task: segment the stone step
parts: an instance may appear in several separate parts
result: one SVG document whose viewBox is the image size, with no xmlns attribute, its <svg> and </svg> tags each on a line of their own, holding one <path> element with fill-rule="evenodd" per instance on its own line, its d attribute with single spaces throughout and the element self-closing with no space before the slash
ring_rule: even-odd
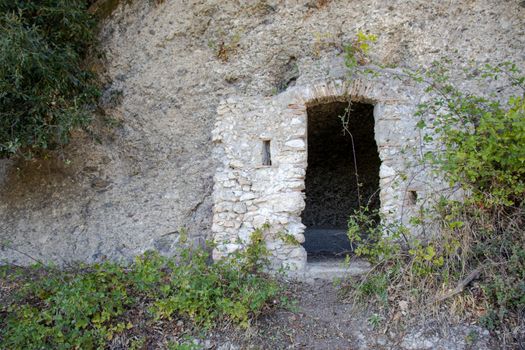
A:
<svg viewBox="0 0 525 350">
<path fill-rule="evenodd" d="M 347 228 L 331 228 L 309 227 L 304 231 L 305 241 L 303 245 L 308 253 L 309 257 L 329 255 L 336 256 L 343 256 L 352 251 L 352 248 L 349 240 L 347 236 Z"/>
<path fill-rule="evenodd" d="M 343 259 L 324 259 L 307 263 L 304 271 L 290 273 L 290 277 L 304 282 L 311 283 L 320 280 L 331 281 L 342 278 L 361 275 L 366 273 L 370 270 L 371 266 L 367 261 L 360 259 L 352 259 L 349 263 L 344 261 Z"/>
</svg>

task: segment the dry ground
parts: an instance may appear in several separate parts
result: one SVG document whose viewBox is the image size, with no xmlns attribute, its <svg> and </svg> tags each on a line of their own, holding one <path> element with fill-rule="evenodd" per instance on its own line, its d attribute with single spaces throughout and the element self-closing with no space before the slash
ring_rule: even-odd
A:
<svg viewBox="0 0 525 350">
<path fill-rule="evenodd" d="M 289 288 L 287 293 L 291 301 L 289 307 L 269 310 L 256 321 L 246 330 L 225 324 L 206 332 L 196 329 L 185 319 L 155 322 L 147 321 L 146 310 L 135 309 L 127 315 L 134 325 L 132 329 L 112 340 L 109 349 L 174 349 L 167 346 L 168 342 L 192 342 L 196 345 L 191 348 L 180 348 L 193 350 L 200 349 L 233 350 L 248 349 L 379 349 L 500 349 L 488 332 L 474 326 L 443 324 L 434 320 L 424 320 L 409 327 L 405 327 L 400 324 L 389 324 L 383 319 L 373 328 L 371 321 L 374 317 L 372 311 L 354 307 L 351 303 L 345 302 L 338 294 L 339 288 L 332 283 L 324 280 L 316 280 L 312 283 L 288 282 Z M 4 303 L 17 287 L 17 283 L 1 277 L 0 282 L 0 302 Z"/>
<path fill-rule="evenodd" d="M 499 349 L 492 341 L 489 333 L 477 327 L 461 325 L 457 326 L 441 324 L 432 320 L 427 320 L 406 329 L 399 324 L 387 324 L 382 320 L 378 326 L 373 327 L 370 321 L 374 312 L 356 308 L 349 303 L 344 303 L 338 294 L 339 289 L 330 282 L 319 280 L 312 283 L 297 283 L 293 285 L 291 292 L 295 296 L 297 303 L 292 310 L 281 310 L 261 318 L 251 330 L 211 334 L 209 346 L 214 345 L 221 350 L 230 349 L 325 349 L 329 350 L 344 349 Z"/>
</svg>

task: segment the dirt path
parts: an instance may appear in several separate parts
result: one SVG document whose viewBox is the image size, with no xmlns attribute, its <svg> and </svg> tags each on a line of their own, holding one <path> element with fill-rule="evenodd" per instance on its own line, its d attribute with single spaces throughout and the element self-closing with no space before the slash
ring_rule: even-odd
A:
<svg viewBox="0 0 525 350">
<path fill-rule="evenodd" d="M 430 349 L 465 350 L 482 350 L 503 349 L 500 345 L 494 343 L 488 332 L 476 326 L 460 325 L 451 326 L 441 324 L 434 320 L 425 320 L 407 329 L 392 325 L 387 328 L 385 321 L 380 321 L 376 328 L 372 327 L 370 320 L 373 313 L 354 309 L 352 304 L 343 302 L 338 295 L 338 287 L 327 281 L 317 280 L 311 283 L 290 283 L 288 294 L 290 299 L 296 302 L 287 309 L 280 308 L 262 316 L 247 330 L 226 326 L 204 333 L 195 329 L 184 320 L 168 320 L 155 323 L 147 323 L 144 314 L 131 315 L 136 328 L 142 330 L 136 335 L 133 328 L 130 332 L 115 337 L 108 348 L 112 350 L 137 349 L 209 349 L 214 350 L 275 349 L 378 350 L 394 349 L 407 350 Z M 182 339 L 194 339 L 195 347 L 166 347 L 169 341 L 178 341 Z M 0 301 L 14 289 L 13 285 L 4 280 L 0 285 Z M 148 337 L 148 341 L 139 347 L 133 347 L 131 343 L 141 337 Z"/>
<path fill-rule="evenodd" d="M 289 311 L 281 310 L 260 319 L 251 330 L 245 332 L 235 331 L 212 335 L 210 347 L 222 350 L 247 349 L 317 349 L 321 350 L 354 349 L 412 349 L 499 349 L 491 343 L 489 333 L 473 326 L 456 326 L 444 327 L 431 320 L 405 330 L 386 329 L 382 323 L 375 329 L 370 324 L 369 319 L 372 314 L 363 311 L 355 312 L 351 304 L 343 303 L 337 294 L 337 288 L 327 281 L 317 281 L 311 284 L 301 283 L 295 284 L 292 291 L 297 301 L 296 307 Z"/>
<path fill-rule="evenodd" d="M 349 316 L 352 312 L 351 306 L 340 302 L 335 289 L 329 282 L 323 281 L 313 285 L 303 284 L 296 286 L 297 310 L 291 311 L 280 311 L 263 321 L 263 326 L 269 334 L 274 333 L 276 338 L 280 338 L 281 342 L 272 344 L 282 348 L 341 349 L 353 348 L 358 340 L 352 331 L 355 321 Z"/>
</svg>

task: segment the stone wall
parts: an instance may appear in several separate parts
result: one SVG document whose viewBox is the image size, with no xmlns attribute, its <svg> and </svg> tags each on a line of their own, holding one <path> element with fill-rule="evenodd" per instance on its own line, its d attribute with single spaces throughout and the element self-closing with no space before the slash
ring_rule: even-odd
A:
<svg viewBox="0 0 525 350">
<path fill-rule="evenodd" d="M 148 249 L 156 249 L 167 255 L 174 253 L 181 227 L 186 227 L 197 244 L 210 237 L 212 224 L 212 188 L 215 168 L 226 169 L 216 173 L 234 177 L 232 181 L 236 187 L 244 168 L 249 165 L 251 150 L 240 156 L 244 167 L 227 170 L 222 157 L 213 158 L 212 132 L 219 107 L 218 126 L 224 125 L 222 120 L 249 112 L 264 122 L 270 108 L 297 118 L 302 126 L 305 111 L 304 106 L 320 96 L 313 92 L 344 77 L 341 46 L 353 40 L 358 30 L 378 34 L 378 41 L 372 50 L 374 60 L 393 67 L 419 67 L 447 53 L 457 61 L 500 62 L 508 59 L 523 66 L 524 28 L 524 9 L 518 0 L 468 0 L 451 2 L 360 0 L 334 0 L 325 3 L 308 0 L 280 1 L 167 0 L 157 6 L 154 1 L 124 1 L 103 24 L 101 35 L 105 64 L 100 68 L 105 86 L 100 106 L 105 115 L 92 133 L 75 132 L 71 146 L 40 161 L 0 160 L 0 259 L 21 264 L 33 263 L 32 258 L 64 264 L 77 260 L 127 259 Z M 394 145 L 410 142 L 397 137 L 413 130 L 405 116 L 410 115 L 418 95 L 398 93 L 400 82 L 387 80 L 389 95 L 376 85 L 350 89 L 376 101 L 375 114 L 381 119 L 376 122 L 376 136 L 383 164 L 381 168 L 381 203 L 401 194 L 388 186 L 398 167 Z M 285 152 L 285 143 L 293 139 L 284 139 L 271 142 L 282 166 L 256 169 L 255 174 L 265 181 L 273 177 L 293 183 L 294 192 L 279 211 L 289 222 L 281 225 L 301 227 L 297 219 L 302 203 L 300 191 L 305 159 L 293 141 Z M 250 136 L 258 140 L 253 160 L 260 159 L 260 134 Z M 303 256 L 299 249 L 288 247 L 290 254 L 297 254 L 299 264 Z M 342 96 L 343 88 L 334 86 L 330 96 Z M 116 126 L 107 128 L 104 118 Z M 377 96 L 366 89 L 382 91 Z"/>
<path fill-rule="evenodd" d="M 412 205 L 406 203 L 406 189 L 417 191 L 419 200 L 425 201 L 427 187 L 422 186 L 423 181 L 428 182 L 430 175 L 420 169 L 413 159 L 419 143 L 419 136 L 413 112 L 419 100 L 416 88 L 410 84 L 410 80 L 395 79 L 388 76 L 399 72 L 385 71 L 379 79 L 363 78 L 345 80 L 344 72 L 339 81 L 332 79 L 304 86 L 295 86 L 276 96 L 267 98 L 231 98 L 224 101 L 218 108 L 216 127 L 213 132 L 213 139 L 216 145 L 214 154 L 219 164 L 214 179 L 214 211 L 212 231 L 218 247 L 215 251 L 215 258 L 240 248 L 248 241 L 250 233 L 266 224 L 270 226 L 265 240 L 277 267 L 283 266 L 295 270 L 303 270 L 306 264 L 306 252 L 302 246 L 282 240 L 282 232 L 293 235 L 298 243 L 304 242 L 303 232 L 305 227 L 301 221 L 301 214 L 305 207 L 304 194 L 307 163 L 307 107 L 332 102 L 344 102 L 350 100 L 374 105 L 375 138 L 381 161 L 380 174 L 380 196 L 381 210 L 389 220 L 410 222 Z M 264 140 L 271 140 L 272 166 L 261 166 L 262 145 Z"/>
</svg>

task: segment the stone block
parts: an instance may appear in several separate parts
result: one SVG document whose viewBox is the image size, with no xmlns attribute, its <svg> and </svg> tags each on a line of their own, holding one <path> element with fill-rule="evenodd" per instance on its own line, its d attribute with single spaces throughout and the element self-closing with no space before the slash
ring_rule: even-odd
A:
<svg viewBox="0 0 525 350">
<path fill-rule="evenodd" d="M 285 146 L 295 149 L 300 149 L 304 150 L 306 147 L 304 140 L 300 139 L 295 139 L 285 142 Z"/>
</svg>

